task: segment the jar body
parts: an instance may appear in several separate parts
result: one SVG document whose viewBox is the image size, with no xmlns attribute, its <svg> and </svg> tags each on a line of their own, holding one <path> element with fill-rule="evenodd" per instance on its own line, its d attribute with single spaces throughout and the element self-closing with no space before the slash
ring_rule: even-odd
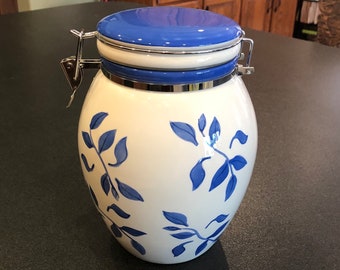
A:
<svg viewBox="0 0 340 270">
<path fill-rule="evenodd" d="M 235 75 L 226 83 L 210 89 L 177 93 L 155 92 L 135 89 L 116 84 L 105 77 L 99 70 L 85 98 L 80 118 L 78 137 L 79 152 L 83 173 L 93 199 L 108 228 L 124 248 L 134 255 L 146 261 L 168 264 L 184 262 L 201 255 L 211 247 L 229 224 L 238 208 L 245 193 L 253 170 L 257 147 L 257 128 L 254 110 L 249 96 L 241 77 Z"/>
</svg>

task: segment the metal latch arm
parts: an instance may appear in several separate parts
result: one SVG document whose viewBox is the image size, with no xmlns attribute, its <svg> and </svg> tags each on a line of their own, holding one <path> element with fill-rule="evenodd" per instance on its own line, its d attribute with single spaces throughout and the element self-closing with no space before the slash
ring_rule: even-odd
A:
<svg viewBox="0 0 340 270">
<path fill-rule="evenodd" d="M 83 43 L 85 39 L 87 39 L 96 37 L 96 31 L 90 32 L 85 33 L 84 30 L 78 31 L 73 29 L 69 31 L 78 38 L 76 56 L 72 56 L 65 58 L 61 60 L 60 64 L 65 76 L 67 79 L 71 88 L 72 92 L 69 103 L 68 103 L 67 107 L 71 107 L 70 106 L 73 100 L 76 92 L 80 85 L 82 81 L 83 75 L 83 69 L 92 69 L 90 68 L 96 69 L 100 68 L 101 63 L 100 59 L 83 59 L 82 57 Z"/>
</svg>

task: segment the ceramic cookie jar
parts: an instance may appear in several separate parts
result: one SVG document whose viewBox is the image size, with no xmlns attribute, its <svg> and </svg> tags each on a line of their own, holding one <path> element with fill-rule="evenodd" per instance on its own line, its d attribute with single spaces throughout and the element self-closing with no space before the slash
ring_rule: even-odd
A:
<svg viewBox="0 0 340 270">
<path fill-rule="evenodd" d="M 91 196 L 96 207 L 111 233 L 126 250 L 143 260 L 156 263 L 171 264 L 189 261 L 205 253 L 218 239 L 230 223 L 244 196 L 253 170 L 257 148 L 257 125 L 253 106 L 241 75 L 253 73 L 250 62 L 254 42 L 246 37 L 239 25 L 227 17 L 203 10 L 174 7 L 148 7 L 122 11 L 108 16 L 99 21 L 96 31 L 90 32 L 70 30 L 78 38 L 77 55 L 62 60 L 61 65 L 73 91 L 72 98 L 81 81 L 84 68 L 99 68 L 83 104 L 79 122 L 78 140 L 80 164 Z M 82 57 L 84 40 L 95 37 L 100 59 L 87 59 Z"/>
</svg>

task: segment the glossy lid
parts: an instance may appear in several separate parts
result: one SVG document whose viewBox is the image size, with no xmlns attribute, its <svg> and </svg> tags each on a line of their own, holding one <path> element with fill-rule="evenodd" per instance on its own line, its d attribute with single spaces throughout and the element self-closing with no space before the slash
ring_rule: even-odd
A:
<svg viewBox="0 0 340 270">
<path fill-rule="evenodd" d="M 158 46 L 171 48 L 175 47 L 186 48 L 216 45 L 232 41 L 241 37 L 242 31 L 239 25 L 230 18 L 204 10 L 178 7 L 149 7 L 127 10 L 110 15 L 104 18 L 98 23 L 97 28 L 100 35 L 110 39 L 125 43 L 146 46 Z"/>
</svg>

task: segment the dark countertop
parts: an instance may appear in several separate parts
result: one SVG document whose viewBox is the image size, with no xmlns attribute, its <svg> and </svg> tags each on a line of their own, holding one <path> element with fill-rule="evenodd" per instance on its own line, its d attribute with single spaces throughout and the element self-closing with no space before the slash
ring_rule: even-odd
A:
<svg viewBox="0 0 340 270">
<path fill-rule="evenodd" d="M 234 219 L 215 246 L 196 260 L 179 265 L 163 266 L 143 262 L 131 256 L 119 246 L 106 228 L 90 199 L 81 171 L 77 149 L 77 124 L 82 102 L 95 71 L 86 71 L 83 83 L 71 108 L 65 109 L 70 92 L 65 78 L 59 66 L 60 59 L 75 54 L 76 39 L 68 33 L 70 28 L 93 30 L 101 18 L 116 11 L 138 6 L 134 4 L 110 2 L 78 5 L 0 16 L 0 176 L 0 269 L 223 269 L 340 269 L 340 64 L 340 50 L 319 44 L 282 37 L 267 33 L 247 30 L 247 36 L 254 39 L 255 47 L 253 61 L 256 71 L 254 75 L 244 77 L 256 110 L 259 133 L 259 145 L 256 165 L 248 191 Z M 89 58 L 97 55 L 94 41 L 86 41 L 84 54 Z"/>
</svg>

